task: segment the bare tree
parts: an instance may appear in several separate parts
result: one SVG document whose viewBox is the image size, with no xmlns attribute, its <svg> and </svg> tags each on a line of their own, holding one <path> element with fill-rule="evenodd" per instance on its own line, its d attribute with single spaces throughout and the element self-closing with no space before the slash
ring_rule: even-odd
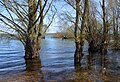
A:
<svg viewBox="0 0 120 82">
<path fill-rule="evenodd" d="M 1 21 L 8 26 L 8 29 L 11 29 L 15 31 L 17 33 L 15 34 L 14 34 L 2 29 L 1 28 L 2 33 L 3 31 L 8 34 L 13 35 L 23 43 L 25 50 L 25 59 L 28 59 L 39 58 L 40 47 L 42 34 L 43 24 L 43 19 L 44 19 L 51 8 L 52 4 L 54 0 L 49 1 L 47 0 L 24 0 L 26 1 L 22 0 L 24 1 L 10 0 L 1 0 L 0 3 L 2 7 L 6 9 L 7 14 L 4 14 L 2 11 L 0 14 L 0 21 Z M 52 18 L 49 23 L 47 27 L 48 28 L 51 24 L 56 13 L 56 11 L 55 6 L 54 8 L 55 12 L 52 13 L 52 17 L 50 18 Z"/>
<path fill-rule="evenodd" d="M 99 22 L 97 18 L 97 12 L 98 12 L 95 3 L 94 5 L 94 1 L 89 1 L 88 3 L 87 10 L 86 25 L 85 24 L 86 30 L 85 28 L 86 36 L 87 37 L 85 37 L 89 44 L 89 48 L 88 51 L 91 52 L 97 52 L 99 50 L 102 37 L 100 36 L 101 34 L 101 27 Z"/>
<path fill-rule="evenodd" d="M 111 12 L 113 12 L 112 15 L 112 20 L 113 30 L 113 34 L 114 38 L 113 36 L 114 42 L 114 46 L 117 50 L 117 47 L 119 47 L 119 23 L 120 21 L 119 20 L 120 16 L 119 18 L 120 10 L 120 6 L 119 8 L 120 4 L 120 1 L 119 0 L 115 0 L 115 2 L 112 0 L 111 0 L 111 4 L 109 1 Z"/>
<path fill-rule="evenodd" d="M 74 24 L 75 24 L 74 32 L 75 40 L 75 44 L 76 48 L 74 56 L 74 64 L 76 65 L 80 65 L 81 60 L 83 55 L 82 51 L 83 51 L 84 40 L 85 36 L 85 31 L 84 33 L 85 28 L 86 16 L 86 14 L 88 3 L 89 0 L 84 0 L 86 1 L 80 0 L 74 0 L 76 1 L 72 0 L 65 0 L 66 3 L 70 5 L 74 10 L 75 8 L 76 14 L 76 16 Z M 85 5 L 82 5 L 83 4 Z"/>
</svg>

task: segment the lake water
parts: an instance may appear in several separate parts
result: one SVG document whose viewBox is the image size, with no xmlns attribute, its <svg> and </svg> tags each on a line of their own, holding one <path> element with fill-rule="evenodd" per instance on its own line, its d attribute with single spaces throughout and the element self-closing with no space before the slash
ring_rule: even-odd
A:
<svg viewBox="0 0 120 82">
<path fill-rule="evenodd" d="M 81 67 L 78 67 L 74 66 L 74 49 L 75 51 L 74 41 L 72 40 L 66 40 L 51 38 L 47 38 L 44 40 L 42 40 L 40 55 L 40 57 L 39 64 L 35 63 L 33 66 L 33 63 L 29 61 L 26 61 L 30 63 L 26 63 L 24 59 L 24 49 L 21 43 L 17 40 L 12 40 L 0 39 L 0 82 L 59 82 L 57 81 L 62 82 L 120 82 L 120 51 L 117 51 L 109 50 L 107 55 L 104 56 L 104 57 L 99 54 L 99 53 L 89 55 L 91 54 L 87 53 L 87 42 L 86 45 L 84 47 L 84 56 L 81 62 Z"/>
</svg>

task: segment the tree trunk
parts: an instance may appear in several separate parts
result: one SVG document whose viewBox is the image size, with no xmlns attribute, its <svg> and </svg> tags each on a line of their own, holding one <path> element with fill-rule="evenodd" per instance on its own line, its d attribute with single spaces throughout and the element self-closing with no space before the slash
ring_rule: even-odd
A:
<svg viewBox="0 0 120 82">
<path fill-rule="evenodd" d="M 29 15 L 28 13 L 29 22 L 27 31 L 25 47 L 25 59 L 30 59 L 39 58 L 40 47 L 40 43 L 41 39 L 40 38 L 41 34 L 39 34 L 39 30 L 36 26 L 36 24 L 34 24 L 34 23 L 36 19 L 36 11 L 35 11 L 37 6 L 36 1 L 37 0 L 28 0 L 28 4 L 29 10 L 28 8 Z"/>
<path fill-rule="evenodd" d="M 119 15 L 119 11 L 116 5 L 116 8 L 113 8 L 113 27 L 114 39 L 114 46 L 116 50 L 118 46 L 119 39 L 118 36 L 119 38 L 118 34 L 118 29 L 119 31 L 118 27 L 119 29 L 118 23 L 119 25 L 118 21 Z"/>
<path fill-rule="evenodd" d="M 41 42 L 35 39 L 32 40 L 31 38 L 27 38 L 25 49 L 25 59 L 30 59 L 39 58 L 40 50 L 40 43 L 37 42 Z"/>
<path fill-rule="evenodd" d="M 106 17 L 105 6 L 105 0 L 102 1 L 103 5 L 102 7 L 103 13 L 103 37 L 101 45 L 101 52 L 102 54 L 106 54 L 107 52 L 107 30 L 106 19 L 105 21 Z"/>
<path fill-rule="evenodd" d="M 78 29 L 79 15 L 79 6 L 80 0 L 76 0 L 76 16 L 75 29 L 74 36 L 75 34 L 75 42 L 76 48 L 74 56 L 74 65 L 79 65 L 80 63 L 82 50 L 82 46 L 80 44 L 78 34 Z"/>
<path fill-rule="evenodd" d="M 76 42 L 76 48 L 74 56 L 74 63 L 76 67 L 78 65 L 79 66 L 83 55 L 82 50 L 83 52 L 83 43 L 82 42 L 78 43 L 80 42 Z"/>
<path fill-rule="evenodd" d="M 96 26 L 96 19 L 95 19 L 95 14 L 92 13 L 92 11 L 90 10 L 90 1 L 89 0 L 86 0 L 86 22 L 87 22 L 87 26 L 88 27 L 87 30 L 88 30 L 88 33 L 89 35 L 87 36 L 87 41 L 88 41 L 89 47 L 88 50 L 90 53 L 93 53 L 97 51 L 98 46 L 96 45 L 97 44 L 97 38 L 95 37 L 98 36 L 96 35 L 97 33 L 96 33 L 96 28 L 98 27 Z M 96 35 L 96 36 L 95 36 Z"/>
<path fill-rule="evenodd" d="M 88 0 L 85 0 L 84 7 L 84 12 L 83 12 L 81 25 L 80 32 L 78 32 L 79 26 L 78 27 L 79 21 L 79 17 L 80 17 L 79 13 L 80 9 L 80 0 L 76 0 L 76 18 L 75 27 L 75 31 L 74 36 L 75 34 L 75 40 L 76 48 L 74 56 L 74 64 L 76 65 L 80 65 L 80 64 L 83 54 L 82 54 L 84 42 L 83 35 L 85 34 L 83 34 L 85 23 L 86 13 L 88 4 Z M 79 34 L 79 35 L 78 36 L 78 34 Z"/>
<path fill-rule="evenodd" d="M 95 42 L 93 40 L 89 42 L 89 47 L 88 51 L 91 52 L 95 52 L 96 50 L 95 46 Z"/>
<path fill-rule="evenodd" d="M 41 71 L 41 62 L 39 58 L 30 60 L 29 59 L 27 60 L 25 60 L 26 66 L 26 71 Z"/>
</svg>

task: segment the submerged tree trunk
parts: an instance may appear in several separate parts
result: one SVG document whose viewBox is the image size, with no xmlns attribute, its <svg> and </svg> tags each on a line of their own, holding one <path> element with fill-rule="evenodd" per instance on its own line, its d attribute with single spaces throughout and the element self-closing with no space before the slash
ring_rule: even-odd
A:
<svg viewBox="0 0 120 82">
<path fill-rule="evenodd" d="M 106 18 L 105 3 L 105 0 L 102 0 L 103 6 L 102 4 L 103 16 L 103 37 L 101 45 L 101 52 L 102 54 L 106 54 L 107 52 L 107 34 L 108 32 L 107 31 Z"/>
<path fill-rule="evenodd" d="M 88 51 L 91 52 L 95 52 L 96 51 L 95 44 L 95 43 L 92 39 L 89 43 L 89 47 Z"/>
<path fill-rule="evenodd" d="M 28 14 L 29 20 L 29 22 L 27 32 L 26 38 L 25 49 L 25 59 L 31 59 L 38 58 L 39 57 L 40 47 L 40 39 L 39 39 L 41 35 L 37 33 L 39 32 L 39 31 L 37 27 L 36 28 L 36 24 L 34 24 L 36 19 L 36 11 L 35 11 L 37 6 L 36 1 L 37 0 L 28 0 L 29 10 L 28 8 L 29 16 Z"/>
<path fill-rule="evenodd" d="M 88 51 L 91 53 L 93 53 L 99 50 L 98 49 L 99 46 L 97 45 L 98 41 L 97 39 L 99 38 L 97 35 L 97 31 L 96 33 L 97 29 L 97 21 L 95 17 L 95 13 L 93 13 L 94 8 L 93 10 L 90 9 L 91 5 L 90 7 L 90 1 L 88 0 L 87 3 L 86 15 L 87 27 L 88 28 L 86 28 L 88 32 L 87 39 L 89 46 Z"/>
<path fill-rule="evenodd" d="M 41 67 L 41 62 L 40 58 L 36 58 L 38 59 L 34 59 L 30 60 L 32 59 L 25 60 L 26 67 L 26 71 L 28 71 L 24 74 L 27 74 L 28 78 L 29 76 L 32 77 L 27 79 L 29 80 L 25 80 L 31 82 L 31 81 L 34 82 L 44 82 L 44 75 L 41 69 L 42 65 Z"/>
<path fill-rule="evenodd" d="M 118 23 L 118 19 L 119 19 L 119 10 L 117 6 L 115 8 L 113 8 L 113 33 L 115 33 L 113 34 L 114 37 L 113 38 L 114 39 L 114 46 L 116 50 L 119 46 L 118 44 L 119 43 L 119 36 L 118 35 L 119 26 L 118 25 L 119 23 Z M 116 2 L 117 3 L 117 2 Z M 117 4 L 116 5 L 117 5 Z"/>
<path fill-rule="evenodd" d="M 83 55 L 82 50 L 83 52 L 83 43 L 82 42 L 78 43 L 80 42 L 76 42 L 76 48 L 74 56 L 74 64 L 76 65 L 80 65 L 81 60 Z"/>
<path fill-rule="evenodd" d="M 75 34 L 74 32 L 75 38 L 75 42 L 76 48 L 74 56 L 74 64 L 76 65 L 80 65 L 81 60 L 83 56 L 83 52 L 82 54 L 84 42 L 83 36 L 84 34 L 83 33 L 85 25 L 86 12 L 88 4 L 88 0 L 85 0 L 84 7 L 84 11 L 82 16 L 80 17 L 82 17 L 81 26 L 79 27 L 81 27 L 79 31 L 78 32 L 79 26 L 78 27 L 79 23 L 80 13 L 79 15 L 80 7 L 80 0 L 76 0 L 76 16 L 75 29 Z"/>
<path fill-rule="evenodd" d="M 31 59 L 38 58 L 39 57 L 40 49 L 40 43 L 38 43 L 38 40 L 30 38 L 27 38 L 25 49 L 25 59 Z"/>
<path fill-rule="evenodd" d="M 79 66 L 80 63 L 82 50 L 82 46 L 80 44 L 78 34 L 78 29 L 79 15 L 79 6 L 80 0 L 76 0 L 76 16 L 75 29 L 74 36 L 75 34 L 75 42 L 76 48 L 74 56 L 74 62 L 75 66 L 77 63 Z"/>
<path fill-rule="evenodd" d="M 26 71 L 41 71 L 41 62 L 39 58 L 35 59 L 29 60 L 25 60 L 26 66 Z"/>
</svg>

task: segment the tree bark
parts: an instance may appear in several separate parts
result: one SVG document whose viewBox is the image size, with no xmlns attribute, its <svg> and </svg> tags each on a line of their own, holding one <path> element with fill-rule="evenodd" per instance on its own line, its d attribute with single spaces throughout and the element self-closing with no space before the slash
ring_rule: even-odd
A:
<svg viewBox="0 0 120 82">
<path fill-rule="evenodd" d="M 80 17 L 79 13 L 80 9 L 80 0 L 76 0 L 76 16 L 75 29 L 75 34 L 74 32 L 75 38 L 75 42 L 76 48 L 74 56 L 74 64 L 76 65 L 80 65 L 81 60 L 83 56 L 82 51 L 83 51 L 83 47 L 84 43 L 83 36 L 84 25 L 85 23 L 86 13 L 88 2 L 88 0 L 85 0 L 84 7 L 84 11 L 82 17 L 81 27 L 80 32 L 78 32 L 79 26 L 78 27 L 79 21 L 79 17 Z M 79 35 L 78 36 L 78 34 L 79 34 Z"/>
<path fill-rule="evenodd" d="M 103 36 L 101 46 L 101 52 L 102 54 L 106 54 L 107 52 L 107 28 L 106 21 L 106 17 L 105 4 L 105 0 L 102 0 L 103 6 L 102 4 L 103 16 Z"/>
<path fill-rule="evenodd" d="M 30 59 L 39 58 L 40 50 L 40 43 L 38 43 L 38 40 L 29 38 L 28 37 L 26 41 L 25 52 L 25 59 Z"/>
<path fill-rule="evenodd" d="M 35 59 L 29 60 L 25 60 L 26 66 L 26 71 L 40 71 L 41 69 L 41 62 L 39 58 Z"/>
<path fill-rule="evenodd" d="M 34 23 L 36 19 L 36 14 L 35 9 L 36 11 L 37 4 L 36 0 L 28 0 L 28 4 L 29 8 L 28 10 L 29 14 L 28 13 L 29 21 L 27 32 L 26 40 L 25 45 L 26 43 L 25 48 L 25 59 L 30 59 L 39 58 L 40 46 L 40 39 L 39 39 L 41 35 L 37 33 L 39 33 L 38 27 L 37 29 L 36 24 L 34 26 Z"/>
<path fill-rule="evenodd" d="M 83 55 L 82 50 L 83 52 L 83 43 L 82 42 L 78 43 L 80 42 L 76 42 L 76 48 L 74 56 L 74 64 L 76 65 L 80 65 L 81 60 Z"/>
<path fill-rule="evenodd" d="M 113 39 L 114 39 L 114 46 L 116 50 L 118 46 L 119 39 L 118 39 L 119 36 L 118 36 L 118 30 L 119 30 L 118 28 L 119 28 L 118 24 L 120 24 L 118 23 L 118 18 L 119 18 L 119 10 L 116 3 L 116 5 L 115 8 L 113 8 L 113 33 L 114 33 L 114 36 Z M 117 2 L 116 2 L 117 3 Z"/>
<path fill-rule="evenodd" d="M 75 34 L 75 42 L 76 48 L 74 56 L 74 62 L 75 66 L 77 63 L 79 65 L 80 64 L 81 56 L 82 51 L 80 50 L 82 50 L 81 47 L 80 43 L 78 39 L 78 29 L 79 15 L 79 6 L 80 0 L 76 0 L 76 16 L 75 29 L 74 36 Z"/>
</svg>

